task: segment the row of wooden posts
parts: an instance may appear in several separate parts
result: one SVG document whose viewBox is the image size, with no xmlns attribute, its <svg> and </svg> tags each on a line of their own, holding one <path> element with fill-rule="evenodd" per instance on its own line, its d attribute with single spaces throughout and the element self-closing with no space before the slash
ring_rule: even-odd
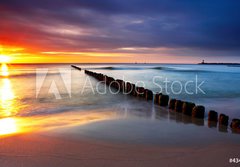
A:
<svg viewBox="0 0 240 167">
<path fill-rule="evenodd" d="M 204 119 L 205 113 L 205 107 L 200 105 L 195 105 L 195 103 L 183 101 L 175 99 L 169 99 L 169 96 L 161 93 L 157 93 L 154 95 L 152 91 L 143 87 L 139 87 L 132 83 L 123 81 L 119 79 L 115 80 L 114 78 L 98 73 L 87 70 L 84 70 L 86 74 L 93 77 L 99 81 L 104 81 L 106 85 L 115 88 L 120 91 L 133 96 L 144 98 L 149 101 L 155 100 L 154 101 L 154 103 L 158 105 L 163 107 L 167 107 L 172 110 L 179 113 L 182 113 L 189 116 L 194 117 L 192 118 Z M 219 114 L 215 111 L 211 110 L 208 113 L 208 121 L 210 122 L 217 123 L 218 121 L 219 126 L 226 126 L 226 128 L 229 124 L 229 116 L 228 116 L 224 114 L 217 115 Z M 240 130 L 240 119 L 232 119 L 230 126 L 231 127 L 233 131 L 239 132 Z"/>
</svg>

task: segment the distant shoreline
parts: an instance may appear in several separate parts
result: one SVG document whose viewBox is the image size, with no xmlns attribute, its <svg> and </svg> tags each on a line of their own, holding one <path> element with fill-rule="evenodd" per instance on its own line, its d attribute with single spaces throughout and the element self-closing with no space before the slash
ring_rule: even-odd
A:
<svg viewBox="0 0 240 167">
<path fill-rule="evenodd" d="M 240 66 L 240 63 L 196 63 L 198 64 L 194 63 L 79 63 L 75 62 L 77 63 L 5 63 L 8 65 L 74 65 L 72 64 L 77 65 L 221 65 L 236 66 Z"/>
<path fill-rule="evenodd" d="M 198 65 L 221 65 L 234 66 L 240 66 L 240 63 L 198 63 Z"/>
<path fill-rule="evenodd" d="M 12 65 L 57 65 L 55 64 L 64 65 L 196 65 L 196 63 L 80 63 L 77 62 L 73 63 L 7 63 L 5 64 Z"/>
</svg>

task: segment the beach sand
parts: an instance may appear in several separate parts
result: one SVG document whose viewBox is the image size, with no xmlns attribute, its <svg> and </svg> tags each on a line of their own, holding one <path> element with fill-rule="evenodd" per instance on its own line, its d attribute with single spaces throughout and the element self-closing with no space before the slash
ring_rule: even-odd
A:
<svg viewBox="0 0 240 167">
<path fill-rule="evenodd" d="M 102 109 L 83 111 L 76 111 L 65 113 L 53 114 L 46 117 L 34 118 L 28 118 L 25 122 L 29 126 L 37 127 L 22 133 L 0 138 L 0 167 L 88 167 L 104 167 L 108 166 L 115 167 L 135 167 L 178 166 L 188 167 L 209 166 L 233 166 L 237 164 L 229 164 L 229 158 L 239 158 L 240 152 L 240 134 L 234 134 L 228 129 L 228 133 L 218 131 L 218 128 L 208 128 L 206 120 L 201 124 L 196 123 L 194 119 L 174 112 L 170 112 L 163 108 L 146 103 L 144 110 L 136 107 L 115 107 L 106 109 Z M 151 111 L 147 110 L 148 109 L 152 106 Z"/>
<path fill-rule="evenodd" d="M 49 128 L 39 131 L 37 130 L 0 138 L 0 167 L 83 167 L 104 167 L 108 166 L 115 167 L 137 167 L 142 166 L 146 167 L 165 166 L 195 167 L 202 166 L 232 166 L 237 164 L 229 164 L 229 158 L 239 158 L 240 152 L 240 135 L 236 134 L 219 132 L 216 128 L 210 128 L 193 124 L 190 118 L 190 122 L 186 122 L 185 118 L 180 114 L 170 112 L 163 110 L 155 113 L 139 111 L 132 112 L 118 115 L 112 111 L 97 111 L 75 112 L 66 114 L 64 113 L 47 117 L 38 123 L 38 120 L 32 121 L 32 127 L 38 124 L 42 124 L 47 127 L 54 125 L 54 128 Z M 71 124 L 67 126 L 67 122 L 73 122 L 73 119 L 80 124 Z"/>
<path fill-rule="evenodd" d="M 119 167 L 125 166 L 133 167 L 146 166 L 150 167 L 161 166 L 190 166 L 188 167 L 196 166 L 229 166 L 234 165 L 229 163 L 229 158 L 233 158 L 239 155 L 240 145 L 220 143 L 216 143 L 199 147 L 187 147 L 181 146 L 175 147 L 169 146 L 155 146 L 132 144 L 123 144 L 100 141 L 89 139 L 88 140 L 82 139 L 75 140 L 57 137 L 52 137 L 39 134 L 22 134 L 1 139 L 0 144 L 0 167 L 56 167 L 73 167 L 77 166 L 94 167 L 104 167 L 108 166 Z"/>
</svg>

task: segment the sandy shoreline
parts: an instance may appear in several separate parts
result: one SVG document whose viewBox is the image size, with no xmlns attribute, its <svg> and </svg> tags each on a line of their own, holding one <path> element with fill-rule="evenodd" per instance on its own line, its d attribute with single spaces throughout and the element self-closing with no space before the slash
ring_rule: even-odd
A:
<svg viewBox="0 0 240 167">
<path fill-rule="evenodd" d="M 109 142 L 90 140 L 85 140 L 81 139 L 75 140 L 68 140 L 57 137 L 51 137 L 38 134 L 21 134 L 23 135 L 18 135 L 1 139 L 0 146 L 0 163 L 2 167 L 16 167 L 20 166 L 29 167 L 40 167 L 44 166 L 49 167 L 58 166 L 62 167 L 77 166 L 95 167 L 96 166 L 130 166 L 158 166 L 162 165 L 167 166 L 230 166 L 229 158 L 233 158 L 239 155 L 240 145 L 232 144 L 217 143 L 203 147 L 196 148 L 188 147 L 174 147 L 168 146 L 164 147 L 156 146 L 137 145 L 119 144 Z"/>
<path fill-rule="evenodd" d="M 0 166 L 3 167 L 84 167 L 104 167 L 108 166 L 119 167 L 138 167 L 173 166 L 195 167 L 202 166 L 230 166 L 235 164 L 229 164 L 229 158 L 237 158 L 240 154 L 240 145 L 239 143 L 240 135 L 220 132 L 215 128 L 208 128 L 203 121 L 203 125 L 194 124 L 192 119 L 188 119 L 176 113 L 169 112 L 163 108 L 155 107 L 150 112 L 136 108 L 111 108 L 104 110 L 90 110 L 82 112 L 72 112 L 56 114 L 45 118 L 41 117 L 32 121 L 25 120 L 26 126 L 35 127 L 30 131 L 20 134 L 0 138 Z M 149 108 L 150 103 L 145 108 Z"/>
<path fill-rule="evenodd" d="M 104 167 L 108 166 L 119 167 L 125 166 L 136 167 L 174 166 L 194 167 L 203 166 L 232 166 L 237 164 L 229 164 L 229 158 L 239 158 L 240 152 L 240 145 L 239 143 L 240 135 L 220 132 L 215 128 L 209 128 L 203 125 L 199 126 L 190 122 L 186 122 L 184 117 L 179 118 L 177 114 L 162 110 L 159 112 L 146 112 L 134 110 L 129 110 L 123 114 L 123 111 L 118 112 L 114 113 L 108 110 L 99 111 L 77 112 L 70 112 L 66 115 L 65 113 L 52 116 L 44 119 L 35 120 L 35 124 L 40 126 L 40 129 L 36 128 L 29 132 L 0 138 L 0 167 L 77 167 L 81 166 L 88 167 Z M 44 128 L 39 125 L 47 126 Z"/>
</svg>

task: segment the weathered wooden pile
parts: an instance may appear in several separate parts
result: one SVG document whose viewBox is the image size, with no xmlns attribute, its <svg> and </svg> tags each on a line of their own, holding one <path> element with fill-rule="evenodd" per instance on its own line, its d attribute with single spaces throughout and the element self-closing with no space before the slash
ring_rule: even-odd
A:
<svg viewBox="0 0 240 167">
<path fill-rule="evenodd" d="M 176 99 L 170 99 L 168 95 L 165 95 L 161 93 L 157 93 L 154 95 L 152 91 L 143 87 L 139 87 L 136 85 L 132 83 L 123 81 L 124 80 L 116 79 L 116 80 L 113 78 L 100 73 L 93 72 L 88 70 L 84 70 L 86 74 L 93 77 L 99 81 L 104 81 L 105 84 L 116 89 L 120 92 L 124 92 L 124 94 L 127 94 L 133 96 L 142 98 L 151 101 L 153 100 L 155 104 L 164 107 L 168 107 L 169 109 L 179 113 L 199 119 L 204 119 L 205 115 L 205 107 L 200 105 L 196 105 L 195 103 L 183 101 Z M 208 113 L 208 120 L 209 122 L 217 125 L 218 122 L 219 126 L 223 126 L 227 127 L 229 124 L 229 116 L 228 116 L 224 114 L 217 115 L 219 114 L 215 111 L 211 110 Z M 230 126 L 232 128 L 233 132 L 240 132 L 240 119 L 232 119 Z"/>
<path fill-rule="evenodd" d="M 74 65 L 72 65 L 70 66 L 76 69 L 81 71 L 81 68 Z"/>
</svg>

